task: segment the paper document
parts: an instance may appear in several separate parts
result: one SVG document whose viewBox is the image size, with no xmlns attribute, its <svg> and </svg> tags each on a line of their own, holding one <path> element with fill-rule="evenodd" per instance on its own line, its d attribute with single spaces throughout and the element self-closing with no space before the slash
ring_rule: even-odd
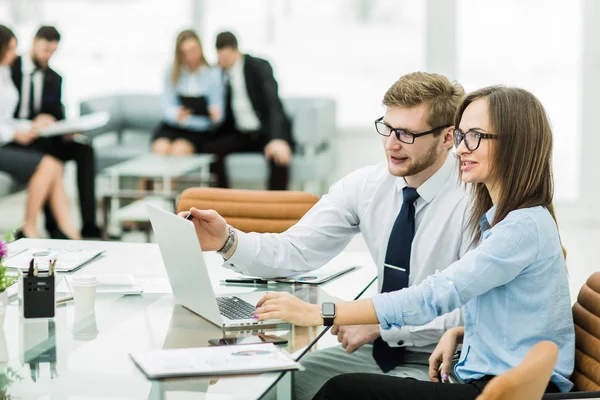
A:
<svg viewBox="0 0 600 400">
<path fill-rule="evenodd" d="M 144 290 L 132 274 L 100 274 L 96 275 L 98 282 L 96 292 L 99 293 L 128 294 L 141 294 Z M 73 277 L 71 274 L 70 276 L 66 276 L 66 280 L 70 288 Z"/>
<path fill-rule="evenodd" d="M 293 360 L 291 356 L 271 343 L 264 344 L 224 346 L 197 348 L 159 350 L 147 352 L 132 353 L 130 356 L 136 364 L 148 378 L 159 378 L 206 375 L 223 375 L 257 373 L 276 371 L 297 370 L 301 369 L 300 364 Z"/>
<path fill-rule="evenodd" d="M 69 272 L 85 264 L 105 251 L 102 249 L 91 250 L 73 249 L 60 249 L 38 248 L 31 248 L 6 259 L 5 265 L 10 268 L 18 268 L 23 271 L 27 271 L 30 262 L 32 258 L 48 259 L 48 258 L 57 260 L 55 268 L 56 272 Z M 39 265 L 39 269 L 44 271 L 48 270 L 48 265 Z"/>
<path fill-rule="evenodd" d="M 75 119 L 61 120 L 45 128 L 40 131 L 40 136 L 47 137 L 87 131 L 102 127 L 107 124 L 110 119 L 110 114 L 107 112 L 98 112 L 96 113 L 88 114 Z"/>
</svg>

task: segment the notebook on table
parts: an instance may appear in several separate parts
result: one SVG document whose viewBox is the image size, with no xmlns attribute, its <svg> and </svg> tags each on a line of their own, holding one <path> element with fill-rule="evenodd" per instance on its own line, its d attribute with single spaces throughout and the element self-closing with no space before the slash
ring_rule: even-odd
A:
<svg viewBox="0 0 600 400">
<path fill-rule="evenodd" d="M 271 343 L 264 344 L 248 345 L 218 346 L 213 347 L 158 350 L 146 352 L 131 353 L 130 356 L 134 362 L 147 377 L 151 379 L 175 377 L 246 374 L 293 370 L 301 369 L 300 365 L 288 353 Z"/>
<path fill-rule="evenodd" d="M 61 249 L 39 248 L 31 248 L 11 256 L 5 261 L 5 265 L 10 268 L 17 268 L 24 272 L 28 270 L 31 259 L 37 258 L 52 259 L 56 258 L 57 261 L 55 267 L 55 272 L 70 272 L 80 267 L 89 262 L 104 252 L 104 249 L 96 249 L 92 250 L 88 249 Z M 48 265 L 39 265 L 39 270 L 48 270 Z"/>
<path fill-rule="evenodd" d="M 223 280 L 227 283 L 265 283 L 269 281 L 274 281 L 284 283 L 309 284 L 319 284 L 327 282 L 348 272 L 361 267 L 357 265 L 350 265 L 331 262 L 320 268 L 312 271 L 303 273 L 285 278 L 268 278 L 268 279 L 246 275 L 236 274 Z"/>
</svg>

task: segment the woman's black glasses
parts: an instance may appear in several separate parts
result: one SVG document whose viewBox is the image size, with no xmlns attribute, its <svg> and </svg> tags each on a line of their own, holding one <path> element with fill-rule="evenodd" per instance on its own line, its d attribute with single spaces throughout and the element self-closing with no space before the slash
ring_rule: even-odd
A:
<svg viewBox="0 0 600 400">
<path fill-rule="evenodd" d="M 470 151 L 475 151 L 479 147 L 481 139 L 497 139 L 498 135 L 480 132 L 476 130 L 469 130 L 465 133 L 457 127 L 454 131 L 454 144 L 457 149 L 460 144 L 464 139 L 466 148 Z"/>
</svg>

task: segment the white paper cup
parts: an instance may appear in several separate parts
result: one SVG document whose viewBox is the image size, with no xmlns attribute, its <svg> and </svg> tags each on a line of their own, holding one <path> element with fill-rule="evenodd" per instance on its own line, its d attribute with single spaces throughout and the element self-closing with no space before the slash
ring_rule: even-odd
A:
<svg viewBox="0 0 600 400">
<path fill-rule="evenodd" d="M 73 292 L 73 296 L 75 305 L 75 314 L 84 317 L 87 315 L 95 312 L 95 306 L 96 290 L 98 283 L 96 276 L 83 275 L 74 276 L 71 280 L 70 285 Z"/>
</svg>

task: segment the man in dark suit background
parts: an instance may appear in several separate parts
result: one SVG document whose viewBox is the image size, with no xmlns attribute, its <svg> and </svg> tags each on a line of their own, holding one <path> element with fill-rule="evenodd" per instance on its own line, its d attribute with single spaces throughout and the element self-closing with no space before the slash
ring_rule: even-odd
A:
<svg viewBox="0 0 600 400">
<path fill-rule="evenodd" d="M 270 161 L 270 175 L 268 188 L 272 190 L 287 190 L 289 175 L 289 168 L 294 144 L 291 131 L 291 122 L 285 114 L 278 92 L 278 86 L 273 74 L 272 68 L 268 61 L 241 53 L 238 48 L 238 41 L 232 32 L 223 32 L 217 35 L 216 44 L 219 65 L 224 71 L 226 90 L 225 122 L 217 130 L 215 139 L 207 143 L 203 150 L 217 155 L 218 161 L 213 164 L 212 172 L 216 174 L 218 181 L 217 185 L 221 187 L 229 187 L 223 159 L 227 154 L 237 152 L 264 152 L 265 157 Z"/>
<path fill-rule="evenodd" d="M 57 48 L 61 37 L 55 27 L 49 26 L 42 26 L 35 35 L 30 53 L 16 59 L 12 66 L 12 78 L 19 92 L 20 98 L 15 113 L 15 118 L 32 120 L 35 127 L 39 129 L 49 126 L 57 121 L 65 118 L 64 107 L 62 103 L 62 77 L 49 66 L 49 62 Z M 74 160 L 77 166 L 77 178 L 80 207 L 83 225 L 81 233 L 84 238 L 100 238 L 100 231 L 96 223 L 95 178 L 95 158 L 93 149 L 89 144 L 78 141 L 78 137 L 70 135 L 68 136 L 42 137 L 36 139 L 24 147 L 41 151 L 55 157 L 64 162 Z M 64 234 L 60 231 L 47 203 L 45 207 L 46 229 L 52 238 L 65 238 Z"/>
</svg>

